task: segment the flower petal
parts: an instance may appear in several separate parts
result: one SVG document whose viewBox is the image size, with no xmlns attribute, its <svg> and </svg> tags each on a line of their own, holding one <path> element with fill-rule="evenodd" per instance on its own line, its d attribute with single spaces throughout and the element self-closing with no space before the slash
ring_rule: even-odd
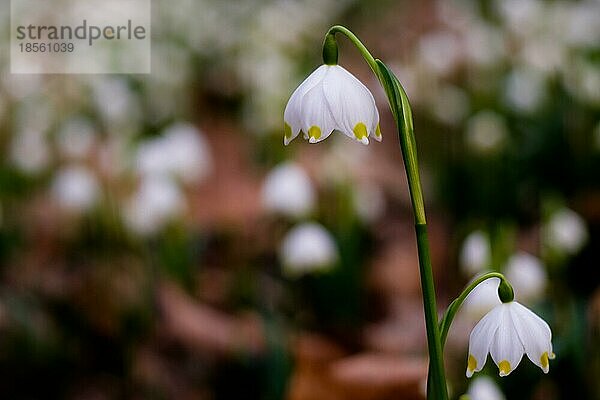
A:
<svg viewBox="0 0 600 400">
<path fill-rule="evenodd" d="M 554 358 L 551 341 L 551 330 L 547 323 L 529 309 L 514 301 L 510 308 L 510 312 L 512 320 L 528 358 L 546 373 L 549 371 L 549 359 Z"/>
<path fill-rule="evenodd" d="M 301 124 L 302 130 L 307 134 L 310 143 L 317 143 L 327 138 L 336 128 L 336 123 L 331 110 L 325 98 L 322 84 L 317 84 L 304 95 L 301 101 L 301 111 L 302 109 Z"/>
<path fill-rule="evenodd" d="M 285 123 L 284 128 L 284 144 L 286 145 L 297 136 L 301 130 L 302 125 L 301 120 L 302 111 L 301 106 L 302 100 L 305 94 L 321 82 L 324 75 L 327 70 L 327 66 L 322 65 L 310 74 L 296 89 L 292 94 L 289 99 L 284 112 L 284 119 Z"/>
<path fill-rule="evenodd" d="M 511 317 L 510 308 L 514 303 L 505 303 L 497 307 L 503 310 L 500 320 L 500 324 L 494 336 L 492 343 L 490 352 L 493 360 L 498 366 L 500 370 L 500 376 L 507 376 L 517 367 L 521 360 L 524 353 L 524 349 Z"/>
<path fill-rule="evenodd" d="M 480 320 L 473 329 L 470 335 L 469 344 L 469 351 L 468 364 L 466 374 L 467 377 L 471 377 L 474 372 L 478 372 L 484 367 L 491 344 L 497 330 L 498 330 L 501 319 L 501 315 L 503 312 L 502 307 L 498 306 L 493 309 Z"/>
<path fill-rule="evenodd" d="M 349 72 L 341 66 L 332 66 L 330 70 L 323 80 L 324 93 L 331 110 L 335 110 L 334 116 L 338 129 L 348 136 L 364 143 L 368 143 L 368 136 L 372 134 L 375 135 L 379 121 L 379 117 L 373 96 L 367 87 Z M 380 136 L 376 137 L 379 141 Z"/>
</svg>

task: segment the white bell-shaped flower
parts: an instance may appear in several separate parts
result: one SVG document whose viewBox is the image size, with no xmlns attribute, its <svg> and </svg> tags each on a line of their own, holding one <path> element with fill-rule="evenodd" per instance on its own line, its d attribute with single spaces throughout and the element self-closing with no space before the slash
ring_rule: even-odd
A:
<svg viewBox="0 0 600 400">
<path fill-rule="evenodd" d="M 286 162 L 273 169 L 266 177 L 262 190 L 262 201 L 264 208 L 268 211 L 288 216 L 294 218 L 298 218 L 306 215 L 311 212 L 315 204 L 315 191 L 309 177 L 301 166 L 292 162 Z"/>
<path fill-rule="evenodd" d="M 549 370 L 549 360 L 554 358 L 551 341 L 552 333 L 547 323 L 531 311 L 517 302 L 513 301 L 498 305 L 482 318 L 476 325 L 471 333 L 469 341 L 469 354 L 466 375 L 470 377 L 484 367 L 489 352 L 499 369 L 500 376 L 507 376 L 519 365 L 524 353 L 535 364 L 541 368 L 546 374 Z"/>
<path fill-rule="evenodd" d="M 379 116 L 374 99 L 368 88 L 344 68 L 338 65 L 322 65 L 304 80 L 292 94 L 289 100 L 284 113 L 285 129 L 284 144 L 288 144 L 292 140 L 302 131 L 310 143 L 316 143 L 326 139 L 335 129 L 340 132 L 365 144 L 370 143 L 368 138 L 371 134 L 380 142 L 381 134 L 379 127 Z"/>
<path fill-rule="evenodd" d="M 297 277 L 319 271 L 325 271 L 331 268 L 339 259 L 338 249 L 334 239 L 330 233 L 322 225 L 315 223 L 304 223 L 295 227 L 287 233 L 281 245 L 280 254 L 285 273 L 290 277 Z"/>
</svg>

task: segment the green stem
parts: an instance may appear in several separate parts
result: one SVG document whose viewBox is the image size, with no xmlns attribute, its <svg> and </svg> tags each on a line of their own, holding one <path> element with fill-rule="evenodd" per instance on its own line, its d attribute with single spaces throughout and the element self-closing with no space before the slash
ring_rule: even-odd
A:
<svg viewBox="0 0 600 400">
<path fill-rule="evenodd" d="M 333 36 L 337 33 L 341 33 L 345 35 L 355 46 L 359 51 L 367 63 L 379 79 L 378 67 L 374 58 L 364 44 L 355 36 L 353 32 L 343 26 L 339 25 L 334 25 L 336 26 L 331 27 L 327 33 L 326 38 Z"/>
<path fill-rule="evenodd" d="M 439 329 L 441 332 L 441 340 L 442 348 L 444 347 L 451 324 L 456 314 L 467 297 L 478 285 L 488 279 L 494 278 L 498 278 L 501 282 L 500 286 L 504 287 L 512 293 L 512 288 L 502 273 L 494 272 L 489 272 L 477 278 L 467 285 L 460 295 L 450 304 L 439 324 Z"/>
<path fill-rule="evenodd" d="M 435 400 L 448 400 L 443 361 L 443 355 L 438 320 L 436 302 L 436 295 L 432 270 L 423 197 L 418 167 L 416 142 L 414 134 L 412 115 L 408 98 L 398 79 L 387 67 L 383 62 L 374 58 L 360 40 L 349 30 L 342 26 L 336 25 L 328 31 L 326 38 L 333 38 L 336 33 L 342 33 L 355 45 L 379 80 L 386 93 L 397 126 L 400 145 L 406 171 L 409 189 L 415 220 L 415 228 L 420 272 L 430 365 L 430 379 L 428 383 L 428 391 Z"/>
</svg>

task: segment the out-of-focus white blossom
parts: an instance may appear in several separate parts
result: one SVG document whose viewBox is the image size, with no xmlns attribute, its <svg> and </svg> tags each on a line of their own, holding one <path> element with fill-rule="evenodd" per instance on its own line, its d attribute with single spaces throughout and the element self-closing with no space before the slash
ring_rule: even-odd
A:
<svg viewBox="0 0 600 400">
<path fill-rule="evenodd" d="M 545 37 L 540 39 L 534 39 L 527 41 L 521 49 L 520 53 L 520 57 L 524 64 L 535 70 L 546 74 L 560 71 L 566 59 L 566 50 L 562 44 L 553 38 Z"/>
<path fill-rule="evenodd" d="M 263 185 L 262 192 L 262 202 L 265 209 L 271 212 L 278 213 L 295 218 L 305 216 L 313 210 L 315 201 L 315 195 L 312 183 L 306 173 L 298 164 L 291 162 L 287 162 L 276 167 L 268 174 Z"/>
<path fill-rule="evenodd" d="M 456 86 L 450 85 L 443 85 L 438 91 L 432 99 L 433 103 L 431 106 L 433 114 L 437 119 L 446 124 L 451 125 L 457 124 L 463 120 L 469 112 L 470 104 L 469 97 L 464 90 Z"/>
<path fill-rule="evenodd" d="M 96 177 L 88 168 L 81 166 L 68 166 L 59 170 L 56 174 L 53 181 L 51 190 L 53 196 L 61 207 L 70 211 L 83 212 L 88 210 L 95 205 L 98 200 L 100 193 L 100 186 Z"/>
<path fill-rule="evenodd" d="M 36 173 L 46 168 L 52 159 L 51 148 L 49 145 L 47 135 L 54 121 L 55 115 L 51 101 L 40 88 L 40 93 L 33 94 L 22 101 L 17 103 L 16 112 L 12 121 L 12 130 L 13 134 L 10 149 L 12 161 L 22 170 L 29 173 Z"/>
<path fill-rule="evenodd" d="M 470 233 L 465 239 L 462 246 L 459 257 L 459 261 L 462 272 L 467 276 L 471 276 L 491 267 L 491 246 L 488 235 L 479 229 Z"/>
<path fill-rule="evenodd" d="M 479 376 L 473 380 L 469 386 L 467 393 L 469 400 L 506 400 L 506 398 L 498 386 L 493 379 L 487 376 Z"/>
<path fill-rule="evenodd" d="M 566 42 L 570 45 L 578 47 L 590 48 L 597 47 L 600 42 L 600 24 L 597 23 L 600 19 L 600 2 L 592 0 L 570 3 L 566 6 L 560 7 L 559 12 L 561 12 L 559 21 L 562 27 L 560 31 Z"/>
<path fill-rule="evenodd" d="M 97 108 L 106 120 L 112 122 L 116 121 L 119 122 L 131 116 L 132 111 L 137 108 L 134 95 L 131 90 L 126 80 L 121 78 L 111 78 L 100 77 L 92 82 L 93 96 Z"/>
<path fill-rule="evenodd" d="M 538 301 L 542 298 L 547 284 L 547 274 L 544 266 L 538 258 L 525 252 L 518 252 L 510 257 L 504 270 L 505 275 L 507 279 L 511 284 L 514 290 L 515 296 L 519 297 L 525 303 Z"/>
<path fill-rule="evenodd" d="M 384 213 L 386 205 L 385 196 L 381 188 L 375 184 L 363 183 L 356 186 L 354 191 L 353 202 L 356 212 L 363 222 L 370 223 L 376 221 Z"/>
<path fill-rule="evenodd" d="M 581 216 L 575 212 L 567 208 L 561 208 L 552 214 L 543 228 L 543 243 L 550 249 L 572 255 L 578 253 L 587 242 L 588 238 L 588 233 L 585 222 Z"/>
<path fill-rule="evenodd" d="M 171 220 L 181 215 L 185 208 L 185 201 L 184 196 L 179 186 L 170 179 L 163 176 L 147 176 L 142 179 L 136 192 L 126 205 L 124 211 L 124 218 L 126 223 L 132 231 L 144 235 L 150 235 L 158 232 L 167 223 Z"/>
<path fill-rule="evenodd" d="M 532 69 L 519 67 L 512 70 L 506 79 L 505 83 L 504 94 L 505 100 L 510 107 L 517 111 L 524 113 L 532 113 L 538 110 L 546 96 L 545 78 L 542 74 Z"/>
<path fill-rule="evenodd" d="M 93 104 L 106 128 L 106 133 L 123 137 L 132 137 L 139 132 L 142 115 L 141 105 L 137 95 L 130 86 L 127 79 L 123 78 L 99 76 L 90 77 L 86 83 L 90 85 L 91 89 Z"/>
<path fill-rule="evenodd" d="M 43 74 L 15 74 L 7 73 L 2 75 L 2 85 L 8 92 L 12 96 L 17 100 L 19 100 L 40 91 L 43 86 Z"/>
<path fill-rule="evenodd" d="M 571 61 L 570 68 L 566 70 L 564 79 L 566 88 L 573 97 L 585 103 L 589 103 L 596 106 L 600 106 L 600 71 L 596 64 L 583 58 L 576 58 Z"/>
<path fill-rule="evenodd" d="M 280 248 L 280 258 L 286 274 L 291 277 L 295 277 L 314 272 L 328 270 L 338 261 L 339 257 L 337 246 L 331 234 L 322 226 L 316 223 L 304 223 L 293 228 L 284 238 Z"/>
<path fill-rule="evenodd" d="M 537 0 L 495 0 L 496 8 L 499 14 L 504 21 L 506 27 L 515 34 L 522 37 L 526 37 L 538 32 L 542 27 L 546 11 L 544 2 Z"/>
<path fill-rule="evenodd" d="M 161 175 L 175 177 L 188 184 L 197 183 L 209 176 L 213 168 L 211 152 L 209 145 L 201 132 L 191 124 L 183 123 L 177 123 L 164 130 L 162 136 L 142 142 L 138 147 L 135 163 L 137 171 L 142 175 Z"/>
<path fill-rule="evenodd" d="M 88 119 L 82 118 L 73 118 L 64 123 L 61 129 L 59 130 L 57 139 L 59 148 L 62 154 L 66 157 L 76 159 L 81 159 L 86 157 L 90 152 L 93 146 L 96 132 L 93 125 Z"/>
<path fill-rule="evenodd" d="M 25 172 L 34 174 L 43 171 L 50 163 L 51 155 L 46 136 L 44 132 L 36 130 L 26 130 L 15 133 L 12 139 L 10 151 L 11 160 L 17 167 Z"/>
<path fill-rule="evenodd" d="M 453 71 L 462 56 L 460 43 L 455 35 L 447 31 L 441 31 L 428 34 L 422 37 L 418 45 L 418 52 L 419 58 L 424 64 L 428 68 L 439 75 L 445 75 Z"/>
<path fill-rule="evenodd" d="M 501 115 L 492 111 L 486 110 L 478 113 L 470 118 L 467 123 L 467 127 L 465 135 L 465 139 L 468 146 L 475 152 L 479 154 L 488 154 L 496 152 L 502 149 L 507 140 L 509 135 L 505 120 Z"/>
<path fill-rule="evenodd" d="M 506 55 L 506 45 L 504 37 L 500 30 L 486 23 L 481 22 L 469 26 L 469 30 L 465 35 L 465 39 L 466 55 L 470 63 L 474 64 L 481 67 L 491 67 L 499 63 Z"/>
<path fill-rule="evenodd" d="M 498 288 L 501 281 L 497 278 L 490 278 L 476 286 L 469 294 L 465 300 L 462 307 L 467 317 L 472 320 L 479 320 L 484 315 L 501 303 L 498 293 Z"/>
</svg>

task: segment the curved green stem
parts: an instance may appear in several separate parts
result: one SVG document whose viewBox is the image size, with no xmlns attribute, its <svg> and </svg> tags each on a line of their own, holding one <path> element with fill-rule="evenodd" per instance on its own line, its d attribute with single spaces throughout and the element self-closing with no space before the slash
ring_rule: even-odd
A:
<svg viewBox="0 0 600 400">
<path fill-rule="evenodd" d="M 430 365 L 430 379 L 428 383 L 428 391 L 435 400 L 448 400 L 443 361 L 443 353 L 437 315 L 436 296 L 430 254 L 423 196 L 418 168 L 417 149 L 409 100 L 402 86 L 397 78 L 382 61 L 374 58 L 360 40 L 349 30 L 343 26 L 335 25 L 328 31 L 325 41 L 329 47 L 336 33 L 342 33 L 355 45 L 380 82 L 386 93 L 393 116 L 397 126 L 400 146 L 404 161 L 409 189 L 415 220 L 415 228 L 420 272 Z M 327 50 L 324 54 L 331 54 Z M 334 59 L 328 55 L 327 59 Z"/>
<path fill-rule="evenodd" d="M 339 25 L 334 25 L 336 26 L 331 27 L 327 33 L 326 38 L 329 36 L 333 36 L 337 33 L 341 33 L 345 35 L 355 46 L 359 51 L 367 63 L 379 79 L 378 67 L 374 58 L 369 51 L 353 32 L 343 26 Z"/>
<path fill-rule="evenodd" d="M 462 292 L 449 306 L 441 320 L 439 325 L 439 329 L 441 333 L 441 340 L 442 348 L 444 347 L 451 324 L 456 314 L 467 297 L 478 285 L 488 279 L 495 278 L 499 278 L 501 282 L 501 286 L 507 287 L 512 293 L 512 287 L 506 279 L 503 274 L 496 272 L 489 272 L 477 278 L 468 284 Z"/>
</svg>

